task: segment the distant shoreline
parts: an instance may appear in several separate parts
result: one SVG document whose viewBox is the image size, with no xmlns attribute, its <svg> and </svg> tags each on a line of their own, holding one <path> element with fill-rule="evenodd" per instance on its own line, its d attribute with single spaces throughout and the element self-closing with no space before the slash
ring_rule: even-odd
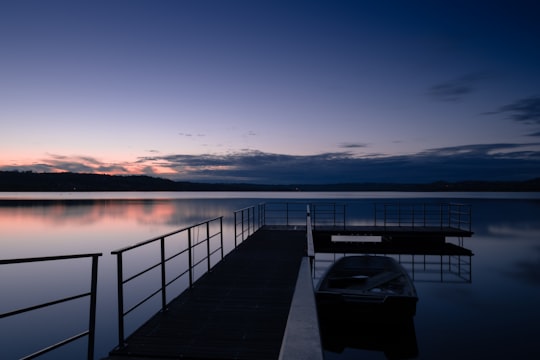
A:
<svg viewBox="0 0 540 360">
<path fill-rule="evenodd" d="M 75 192 L 120 191 L 243 191 L 294 192 L 303 191 L 307 192 L 328 191 L 342 192 L 353 191 L 448 192 L 535 192 L 540 191 L 540 178 L 523 181 L 470 181 L 452 182 L 440 181 L 428 183 L 416 183 L 412 184 L 400 183 L 350 183 L 328 184 L 291 184 L 287 185 L 267 184 L 232 183 L 211 183 L 181 182 L 160 178 L 142 175 L 116 175 L 73 173 L 44 173 L 9 171 L 0 171 L 0 192 Z"/>
</svg>

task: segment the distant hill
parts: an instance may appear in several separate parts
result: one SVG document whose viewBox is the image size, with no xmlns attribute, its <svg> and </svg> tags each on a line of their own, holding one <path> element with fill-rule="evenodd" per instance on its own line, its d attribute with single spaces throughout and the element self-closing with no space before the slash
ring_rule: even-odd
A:
<svg viewBox="0 0 540 360">
<path fill-rule="evenodd" d="M 516 182 L 465 181 L 461 182 L 447 182 L 443 181 L 421 184 L 375 183 L 310 184 L 273 185 L 269 184 L 223 183 L 207 183 L 181 182 L 160 178 L 142 175 L 112 175 L 77 173 L 44 173 L 9 171 L 0 171 L 0 191 L 15 191 L 19 192 L 30 191 L 126 191 L 522 191 L 540 191 L 540 178 Z"/>
</svg>

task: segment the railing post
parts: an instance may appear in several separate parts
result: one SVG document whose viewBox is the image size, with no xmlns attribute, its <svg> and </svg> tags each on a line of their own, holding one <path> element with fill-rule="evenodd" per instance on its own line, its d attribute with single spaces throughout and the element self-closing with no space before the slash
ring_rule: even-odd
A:
<svg viewBox="0 0 540 360">
<path fill-rule="evenodd" d="M 96 326 L 95 328 L 96 318 L 97 292 L 98 270 L 98 255 L 92 255 L 92 270 L 91 283 L 90 306 L 88 344 L 88 360 L 94 360 L 95 334 Z"/>
<path fill-rule="evenodd" d="M 223 217 L 220 217 L 220 236 L 221 254 L 221 259 L 225 258 L 224 257 L 223 240 Z M 235 241 L 236 243 L 236 238 Z"/>
<path fill-rule="evenodd" d="M 315 253 L 313 242 L 312 223 L 311 213 L 309 204 L 307 204 L 306 211 L 306 233 L 307 249 L 307 253 L 310 263 L 310 268 L 313 268 L 314 265 Z M 315 208 L 313 205 L 313 210 L 315 213 Z"/>
<path fill-rule="evenodd" d="M 241 214 L 241 227 L 242 239 L 242 243 L 244 240 L 244 230 L 245 232 L 244 227 L 244 212 L 242 209 Z"/>
<path fill-rule="evenodd" d="M 191 288 L 193 284 L 193 276 L 192 261 L 193 263 L 192 256 L 192 239 L 191 232 L 192 228 L 189 228 L 188 231 L 188 256 L 189 276 L 189 287 Z"/>
<path fill-rule="evenodd" d="M 122 255 L 122 251 L 117 254 L 117 290 L 118 300 L 117 298 L 118 304 L 118 344 L 119 348 L 124 348 L 124 311 L 123 288 L 123 274 Z"/>
<path fill-rule="evenodd" d="M 210 226 L 209 222 L 206 222 L 206 233 L 207 251 L 207 268 L 209 272 L 211 268 L 210 255 L 210 233 L 209 226 Z"/>
<path fill-rule="evenodd" d="M 165 239 L 163 236 L 160 240 L 160 245 L 161 267 L 161 281 L 162 307 L 162 311 L 165 312 L 167 308 L 166 293 L 166 279 L 165 258 Z"/>
<path fill-rule="evenodd" d="M 255 230 L 254 231 L 255 226 L 254 217 L 255 213 L 254 212 L 254 208 L 252 207 L 251 206 L 248 210 L 248 214 L 251 213 L 249 217 L 251 220 L 251 235 Z"/>
<path fill-rule="evenodd" d="M 237 212 L 234 212 L 234 239 L 235 249 L 237 246 Z"/>
<path fill-rule="evenodd" d="M 317 211 L 317 209 L 315 204 L 313 203 L 307 205 L 310 206 L 312 210 L 310 210 L 310 221 L 312 225 L 313 228 L 316 228 L 316 221 L 317 215 L 316 217 Z"/>
</svg>

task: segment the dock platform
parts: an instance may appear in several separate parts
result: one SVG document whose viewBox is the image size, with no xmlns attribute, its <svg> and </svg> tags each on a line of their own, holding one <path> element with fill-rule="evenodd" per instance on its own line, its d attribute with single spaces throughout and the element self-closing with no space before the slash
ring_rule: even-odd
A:
<svg viewBox="0 0 540 360">
<path fill-rule="evenodd" d="M 185 358 L 186 359 L 278 359 L 296 284 L 298 274 L 306 246 L 306 230 L 272 231 L 261 229 L 256 232 L 229 254 L 209 272 L 202 276 L 195 284 L 170 303 L 167 311 L 158 313 L 127 338 L 125 346 L 111 351 L 108 360 Z"/>
</svg>

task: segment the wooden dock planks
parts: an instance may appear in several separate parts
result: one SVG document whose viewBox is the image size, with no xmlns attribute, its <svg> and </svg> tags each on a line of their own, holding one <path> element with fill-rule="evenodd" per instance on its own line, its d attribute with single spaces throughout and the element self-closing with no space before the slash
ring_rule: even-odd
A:
<svg viewBox="0 0 540 360">
<path fill-rule="evenodd" d="M 167 312 L 157 314 L 130 336 L 125 347 L 111 351 L 109 359 L 142 359 L 165 358 L 210 359 L 278 359 L 299 269 L 306 246 L 306 231 L 274 231 L 260 230 L 228 255 L 209 272 L 199 279 L 192 288 L 186 291 L 171 303 Z"/>
</svg>

